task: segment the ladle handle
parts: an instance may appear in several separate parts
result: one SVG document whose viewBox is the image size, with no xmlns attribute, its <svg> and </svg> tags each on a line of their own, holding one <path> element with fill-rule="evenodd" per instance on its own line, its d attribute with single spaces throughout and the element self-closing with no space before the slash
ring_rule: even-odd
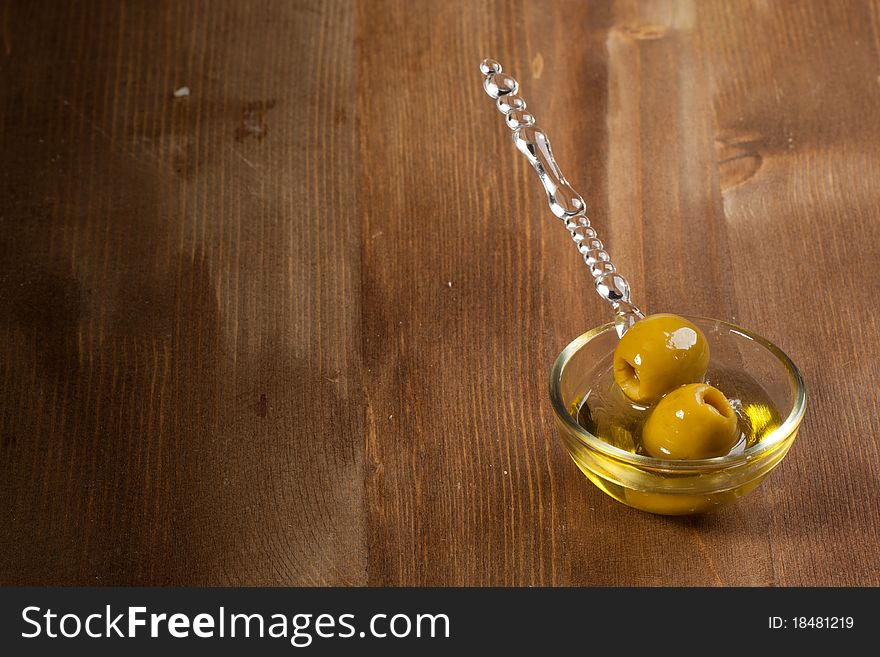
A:
<svg viewBox="0 0 880 657">
<path fill-rule="evenodd" d="M 479 67 L 484 76 L 483 86 L 487 94 L 496 101 L 496 106 L 505 116 L 505 122 L 513 132 L 513 139 L 517 148 L 528 160 L 537 173 L 546 193 L 551 212 L 564 222 L 593 277 L 597 291 L 612 307 L 618 319 L 618 331 L 621 335 L 626 329 L 643 316 L 640 310 L 631 303 L 629 283 L 616 269 L 586 214 L 586 205 L 583 199 L 567 182 L 554 158 L 547 134 L 535 126 L 535 117 L 526 110 L 526 102 L 518 95 L 519 85 L 514 78 L 502 72 L 502 67 L 497 61 L 485 58 Z"/>
</svg>

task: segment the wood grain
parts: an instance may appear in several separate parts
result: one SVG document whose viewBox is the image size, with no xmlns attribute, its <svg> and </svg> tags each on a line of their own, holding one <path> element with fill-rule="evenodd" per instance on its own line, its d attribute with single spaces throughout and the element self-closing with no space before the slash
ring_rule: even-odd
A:
<svg viewBox="0 0 880 657">
<path fill-rule="evenodd" d="M 0 584 L 563 585 L 880 585 L 880 432 L 877 299 L 880 261 L 880 4 L 857 2 L 447 2 L 48 2 L 5 2 L 0 13 L 0 133 L 3 197 L 0 219 Z M 769 337 L 797 361 L 808 385 L 808 411 L 798 441 L 779 469 L 752 495 L 714 515 L 680 519 L 656 517 L 616 504 L 582 478 L 556 437 L 545 387 L 550 362 L 569 340 L 608 317 L 564 231 L 547 211 L 542 191 L 482 89 L 477 64 L 489 55 L 516 76 L 571 182 L 586 196 L 594 223 L 644 308 L 727 318 Z"/>
</svg>

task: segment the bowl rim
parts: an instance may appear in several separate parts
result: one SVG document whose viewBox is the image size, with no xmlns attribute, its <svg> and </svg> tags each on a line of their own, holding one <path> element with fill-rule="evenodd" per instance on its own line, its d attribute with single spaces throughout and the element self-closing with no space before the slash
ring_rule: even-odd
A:
<svg viewBox="0 0 880 657">
<path fill-rule="evenodd" d="M 564 368 L 574 354 L 594 338 L 608 330 L 616 330 L 617 323 L 613 321 L 585 332 L 569 343 L 556 358 L 551 369 L 549 391 L 555 415 L 584 446 L 607 455 L 617 460 L 645 469 L 649 468 L 680 471 L 691 471 L 720 470 L 750 462 L 775 449 L 797 429 L 804 415 L 806 400 L 805 384 L 799 370 L 790 358 L 777 346 L 765 338 L 747 329 L 723 320 L 699 316 L 681 315 L 684 319 L 716 323 L 745 338 L 756 342 L 770 352 L 783 364 L 795 386 L 795 392 L 791 410 L 785 420 L 759 443 L 737 454 L 703 459 L 663 459 L 632 453 L 607 443 L 585 429 L 574 420 L 562 398 L 559 383 Z"/>
</svg>

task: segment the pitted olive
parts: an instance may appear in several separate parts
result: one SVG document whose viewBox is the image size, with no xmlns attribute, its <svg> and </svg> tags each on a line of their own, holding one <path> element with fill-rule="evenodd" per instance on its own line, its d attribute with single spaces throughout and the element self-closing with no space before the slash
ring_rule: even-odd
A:
<svg viewBox="0 0 880 657">
<path fill-rule="evenodd" d="M 627 397 L 640 404 L 652 404 L 667 392 L 684 384 L 699 382 L 705 374 L 709 363 L 709 350 L 706 338 L 700 329 L 684 318 L 670 314 L 655 314 L 638 321 L 626 332 L 617 345 L 613 357 L 614 378 Z"/>
<path fill-rule="evenodd" d="M 682 386 L 670 392 L 658 402 L 651 412 L 642 429 L 642 443 L 645 450 L 651 457 L 669 459 L 702 459 L 727 455 L 740 438 L 737 416 L 727 399 L 721 391 L 707 384 L 697 383 Z"/>
</svg>

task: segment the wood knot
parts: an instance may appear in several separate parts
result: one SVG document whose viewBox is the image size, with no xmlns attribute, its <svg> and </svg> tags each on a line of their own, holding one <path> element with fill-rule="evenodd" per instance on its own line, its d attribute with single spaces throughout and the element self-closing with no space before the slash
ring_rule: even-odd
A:
<svg viewBox="0 0 880 657">
<path fill-rule="evenodd" d="M 726 133 L 715 138 L 715 143 L 720 185 L 722 192 L 743 183 L 757 174 L 763 163 L 763 158 L 759 151 L 764 141 L 764 137 L 757 133 Z"/>
<path fill-rule="evenodd" d="M 623 25 L 617 28 L 622 35 L 633 40 L 653 40 L 660 39 L 666 36 L 668 30 L 667 26 L 654 24 L 641 24 L 639 25 Z"/>
</svg>

